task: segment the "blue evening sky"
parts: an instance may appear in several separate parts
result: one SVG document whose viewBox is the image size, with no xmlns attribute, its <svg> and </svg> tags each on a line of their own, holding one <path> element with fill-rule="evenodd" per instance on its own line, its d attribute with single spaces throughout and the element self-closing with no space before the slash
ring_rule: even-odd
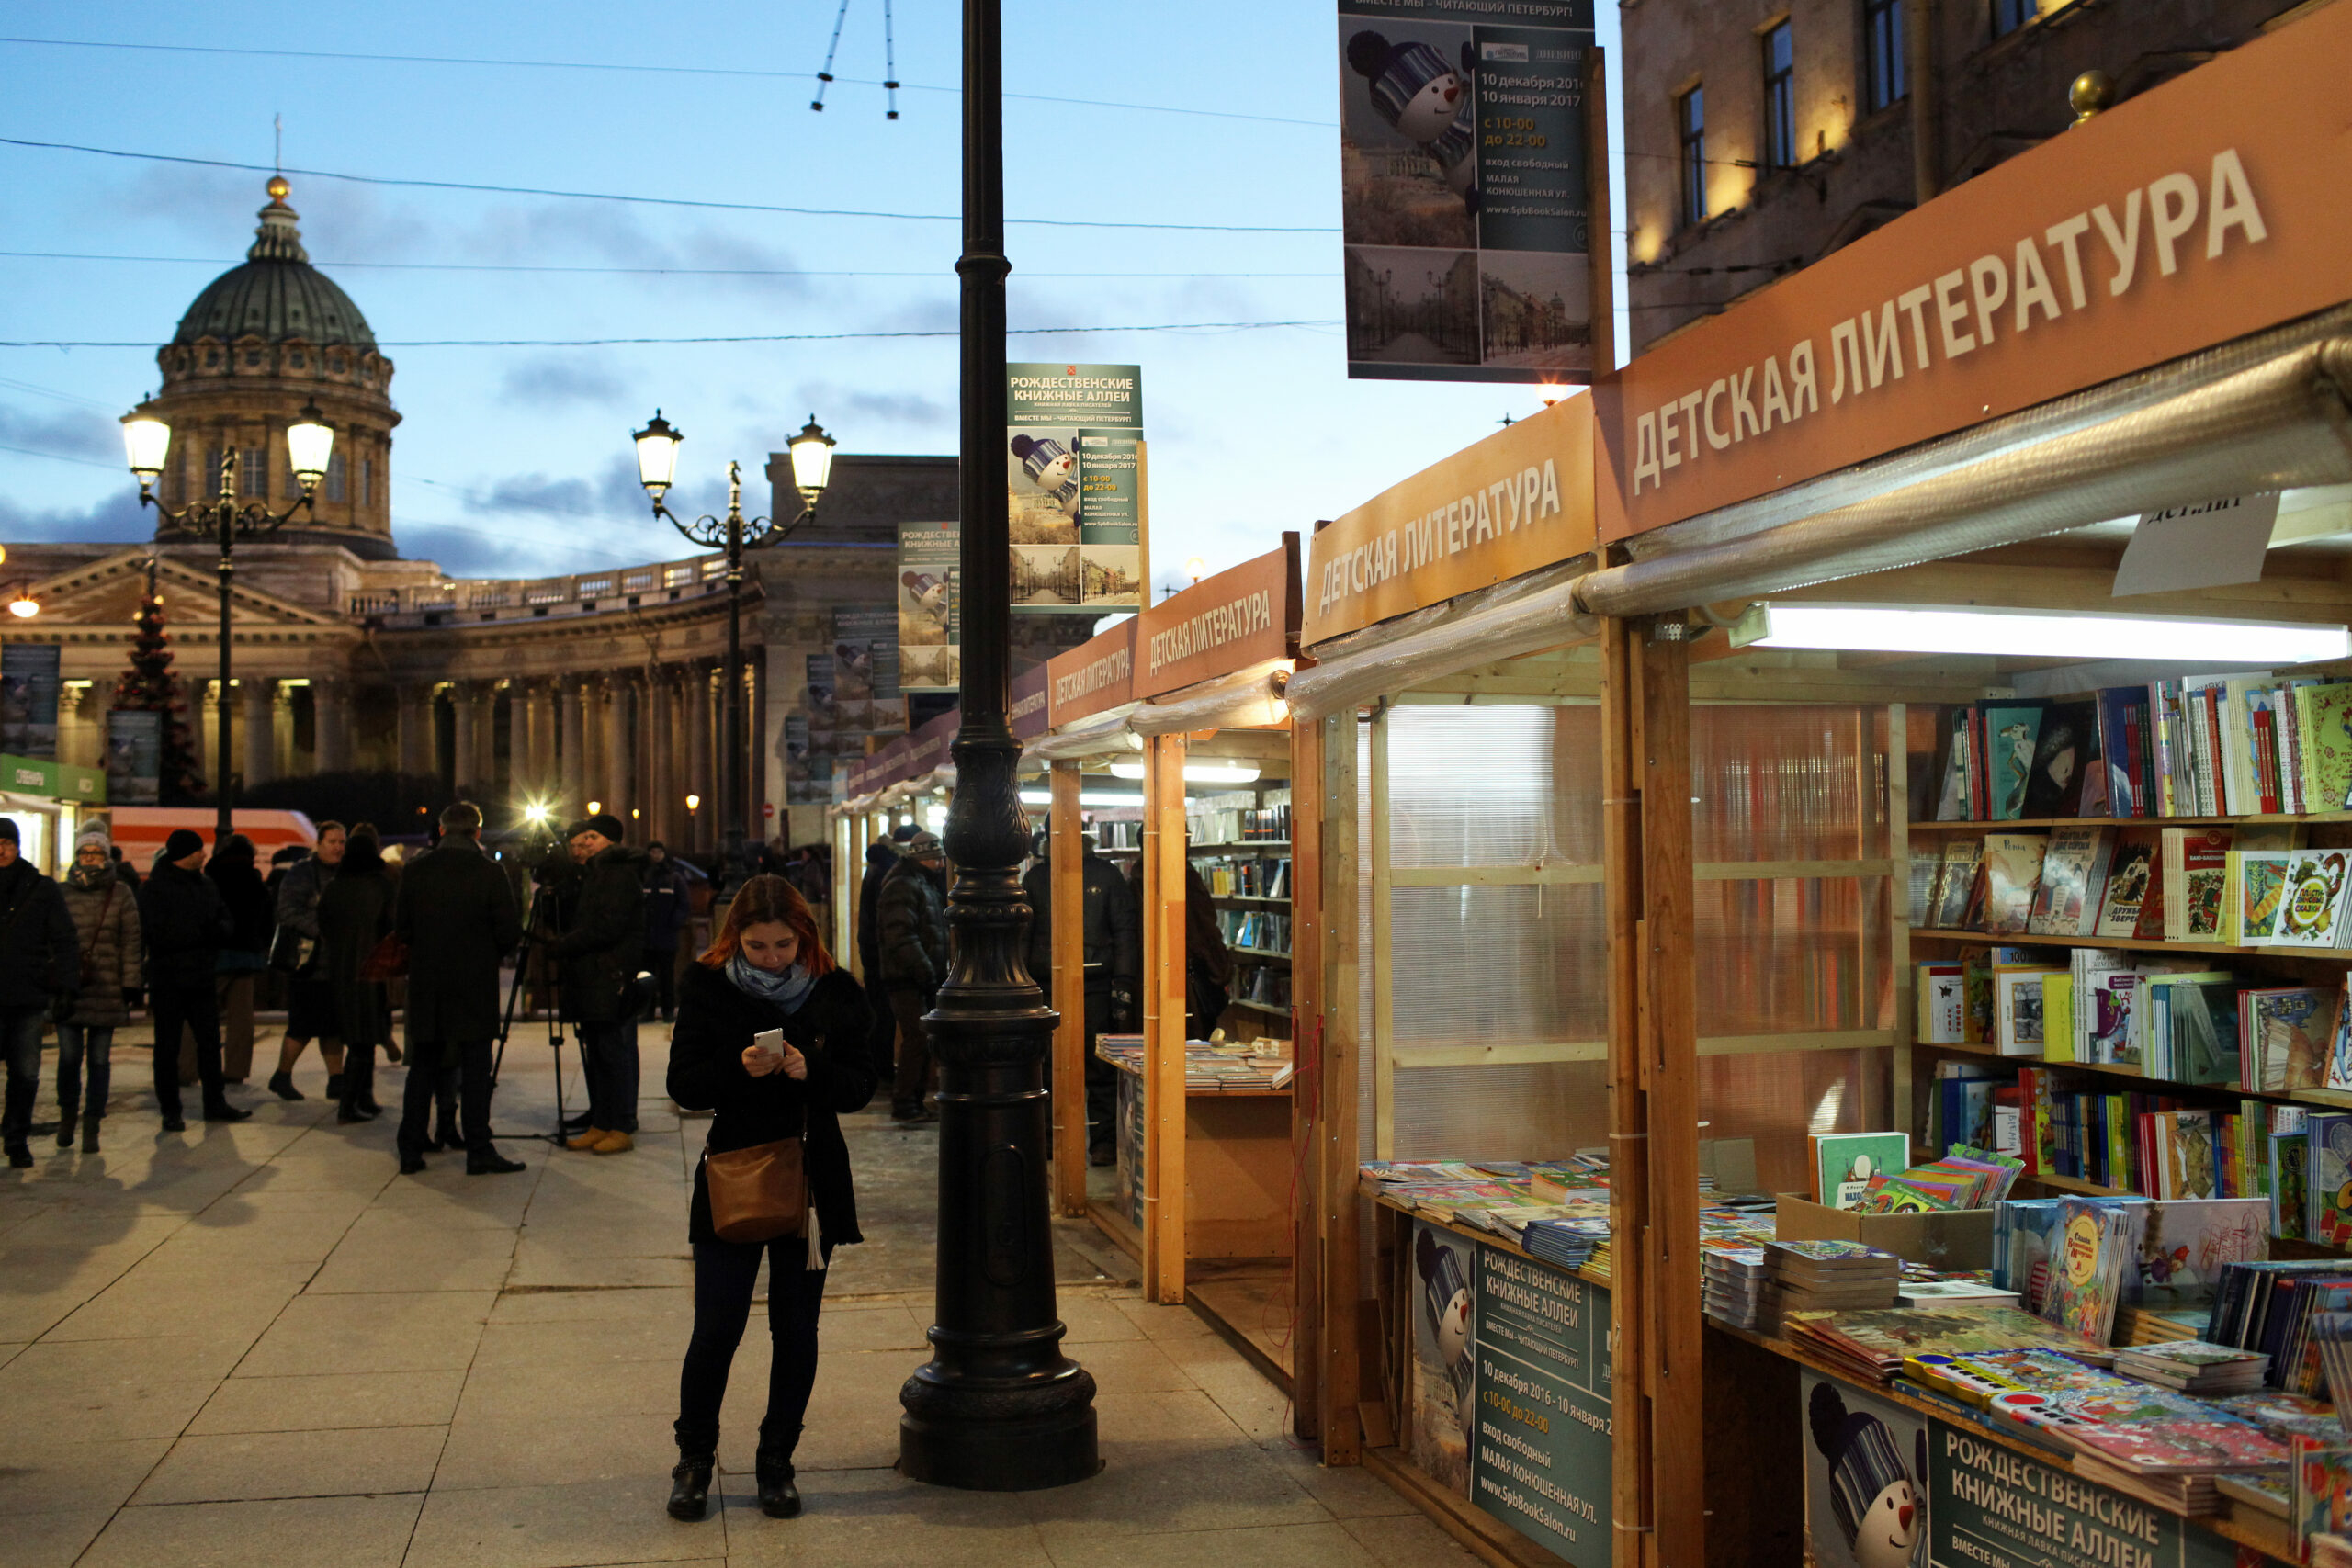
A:
<svg viewBox="0 0 2352 1568">
<path fill-rule="evenodd" d="M 731 457 L 754 472 L 811 411 L 850 453 L 953 453 L 957 357 L 954 337 L 710 345 L 399 347 L 403 342 L 903 332 L 956 326 L 957 223 L 746 212 L 346 183 L 290 174 L 306 248 L 355 299 L 395 362 L 394 531 L 402 552 L 471 575 L 548 575 L 691 553 L 645 510 L 627 437 L 658 403 L 684 431 L 684 500 L 708 507 Z M 881 0 L 851 0 L 825 112 L 808 110 L 836 4 L 330 6 L 246 0 L 227 7 L 24 0 L 8 9 L 0 137 L 267 165 L 273 114 L 283 114 L 288 168 L 549 189 L 953 216 L 960 196 L 956 0 L 895 0 L 899 120 L 884 119 Z M 1305 229 L 1293 234 L 1012 226 L 1014 328 L 1303 321 L 1310 327 L 1015 336 L 1013 358 L 1135 362 L 1144 367 L 1156 582 L 1197 556 L 1214 570 L 1261 551 L 1541 405 L 1533 388 L 1348 380 L 1340 330 L 1336 16 L 1329 4 L 1140 6 L 1016 0 L 1008 6 L 1006 137 L 1010 217 Z M 155 384 L 154 354 L 194 294 L 249 244 L 266 175 L 0 145 L 0 250 L 143 260 L 0 254 L 0 339 L 130 341 L 138 347 L 0 349 L 0 538 L 142 539 L 151 532 L 122 465 L 117 417 Z M 31 39 L 688 68 L 764 76 L 55 47 Z M 1616 105 L 1615 6 L 1598 6 Z"/>
</svg>

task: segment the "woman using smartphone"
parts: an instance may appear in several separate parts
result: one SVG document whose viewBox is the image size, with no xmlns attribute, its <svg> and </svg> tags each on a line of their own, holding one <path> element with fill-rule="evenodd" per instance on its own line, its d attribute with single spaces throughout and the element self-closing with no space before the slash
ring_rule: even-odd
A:
<svg viewBox="0 0 2352 1568">
<path fill-rule="evenodd" d="M 676 1464 L 668 1512 L 684 1521 L 703 1518 L 716 1459 L 721 1405 L 730 1362 L 745 1328 L 763 1256 L 770 1262 L 769 1314 L 773 1348 L 768 1402 L 756 1449 L 757 1495 L 766 1515 L 787 1519 L 801 1511 L 792 1461 L 816 1371 L 820 1309 L 831 1250 L 860 1240 L 848 1154 L 837 1118 L 870 1103 L 879 1075 L 867 1048 L 871 1012 L 860 986 L 826 952 L 808 904 L 785 877 L 761 874 L 748 880 L 731 901 L 716 938 L 682 981 L 667 1077 L 668 1093 L 684 1109 L 713 1111 L 705 1153 L 720 1154 L 798 1136 L 810 1211 L 805 1230 L 765 1242 L 730 1243 L 714 1232 L 707 1175 L 697 1165 L 690 1221 L 695 1282 L 695 1322 L 682 1372 Z"/>
</svg>

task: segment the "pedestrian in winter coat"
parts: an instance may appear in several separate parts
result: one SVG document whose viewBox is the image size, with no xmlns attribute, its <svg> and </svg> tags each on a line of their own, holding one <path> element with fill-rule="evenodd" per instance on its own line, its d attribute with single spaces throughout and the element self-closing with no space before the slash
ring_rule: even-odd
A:
<svg viewBox="0 0 2352 1568">
<path fill-rule="evenodd" d="M 632 1149 L 639 1076 L 636 1021 L 639 1008 L 636 980 L 640 966 L 644 930 L 642 871 L 647 857 L 620 842 L 624 829 L 610 812 L 572 823 L 565 838 L 579 872 L 565 915 L 563 931 L 548 942 L 547 954 L 557 965 L 558 998 L 561 1018 L 577 1024 L 590 1102 L 586 1125 L 566 1146 L 577 1150 L 613 1155 Z"/>
<path fill-rule="evenodd" d="M 713 1111 L 705 1150 L 718 1154 L 798 1136 L 810 1212 L 800 1232 L 763 1242 L 723 1241 L 713 1229 L 707 1179 L 697 1165 L 688 1229 L 695 1258 L 695 1316 L 682 1374 L 671 1515 L 684 1521 L 705 1517 L 727 1381 L 764 1258 L 773 1345 L 767 1401 L 755 1451 L 756 1490 L 763 1513 L 787 1518 L 801 1511 L 792 1462 L 817 1369 L 818 1321 L 831 1251 L 861 1241 L 849 1156 L 838 1119 L 871 1102 L 880 1070 L 866 1050 L 868 1008 L 860 986 L 827 953 L 808 904 L 783 877 L 763 874 L 748 881 L 733 899 L 712 946 L 686 974 L 665 1085 L 681 1107 Z M 762 1045 L 760 1035 L 780 1032 L 781 1048 Z"/>
<path fill-rule="evenodd" d="M 0 1105 L 0 1143 L 12 1167 L 23 1169 L 34 1164 L 28 1147 L 29 1127 L 39 1083 L 42 1030 L 53 999 L 77 988 L 78 961 L 74 927 L 55 883 L 21 858 L 17 826 L 13 819 L 0 817 L 0 1050 L 6 1054 L 6 1081 L 4 1105 Z"/>
<path fill-rule="evenodd" d="M 317 955 L 319 903 L 346 853 L 347 833 L 343 824 L 332 820 L 320 823 L 314 852 L 288 869 L 279 884 L 275 914 L 277 926 L 291 933 L 284 939 L 299 953 L 307 945 L 308 952 L 289 973 L 288 987 L 288 1021 L 277 1067 L 267 1087 L 282 1100 L 295 1100 L 306 1098 L 292 1083 L 292 1070 L 310 1041 L 316 1040 L 328 1074 L 325 1092 L 330 1099 L 341 1100 L 344 1056 L 341 1031 L 334 1010 L 333 989 L 321 974 Z"/>
<path fill-rule="evenodd" d="M 931 1052 L 924 1018 L 947 974 L 946 861 L 940 839 L 933 833 L 920 832 L 908 841 L 901 862 L 885 876 L 878 897 L 877 928 L 881 977 L 899 1032 L 893 1087 L 893 1120 L 905 1122 L 936 1120 L 925 1102 L 929 1089 Z"/>
<path fill-rule="evenodd" d="M 140 918 L 146 948 L 150 1015 L 154 1026 L 153 1079 L 164 1132 L 184 1131 L 176 1045 L 184 1029 L 193 1032 L 206 1122 L 244 1121 L 252 1112 L 230 1106 L 224 1089 L 215 976 L 220 948 L 233 933 L 231 917 L 216 885 L 199 872 L 206 854 L 202 840 L 192 829 L 177 829 L 170 834 L 140 893 Z"/>
<path fill-rule="evenodd" d="M 1084 1086 L 1090 1122 L 1090 1159 L 1098 1166 L 1114 1163 L 1117 1068 L 1095 1055 L 1093 1038 L 1105 1031 L 1125 1030 L 1135 1021 L 1142 964 L 1142 939 L 1139 906 L 1134 888 L 1118 868 L 1096 852 L 1092 838 L 1082 836 L 1082 950 L 1086 1046 Z M 1024 892 L 1033 912 L 1029 953 L 1030 971 L 1052 1002 L 1054 991 L 1050 835 L 1040 832 L 1035 847 L 1038 857 L 1023 878 Z"/>
<path fill-rule="evenodd" d="M 59 1055 L 57 1092 L 60 1106 L 59 1147 L 70 1145 L 79 1108 L 82 1152 L 99 1153 L 99 1128 L 110 1090 L 110 1053 L 114 1032 L 129 1021 L 131 1000 L 141 986 L 142 947 L 136 891 L 119 876 L 106 829 L 92 827 L 78 837 L 74 865 L 60 891 L 78 938 L 80 985 L 71 1014 L 58 1023 Z"/>
<path fill-rule="evenodd" d="M 690 887 L 685 874 L 658 840 L 648 846 L 643 874 L 644 913 L 644 963 L 655 977 L 660 1017 L 666 1021 L 675 1016 L 677 954 L 682 934 L 692 916 Z"/>
<path fill-rule="evenodd" d="M 330 988 L 345 1050 L 337 1122 L 345 1124 L 368 1121 L 382 1113 L 373 1093 L 376 1050 L 390 1040 L 390 1010 L 383 982 L 365 977 L 366 964 L 391 926 L 394 885 L 381 855 L 380 840 L 371 824 L 361 823 L 352 829 L 341 865 L 320 897 L 317 918 L 321 935 L 317 955 L 320 974 Z"/>
<path fill-rule="evenodd" d="M 480 849 L 481 812 L 472 803 L 459 802 L 443 809 L 440 844 L 408 866 L 400 880 L 392 925 L 411 953 L 407 1006 L 408 1074 L 398 1140 L 401 1169 L 410 1175 L 424 1169 L 429 1121 L 436 1090 L 455 1076 L 460 1082 L 468 1174 L 508 1173 L 526 1168 L 497 1154 L 490 1135 L 492 1045 L 500 1025 L 500 962 L 520 941 L 521 926 L 512 885 L 503 871 Z"/>
<path fill-rule="evenodd" d="M 895 1059 L 896 1021 L 881 980 L 879 929 L 880 887 L 889 870 L 899 863 L 902 843 L 920 830 L 910 823 L 896 829 L 892 838 L 868 845 L 856 909 L 857 948 L 860 974 L 872 1005 L 874 1026 L 871 1049 L 888 1072 Z"/>
<path fill-rule="evenodd" d="M 1186 865 L 1186 994 L 1188 1038 L 1206 1041 L 1229 1002 L 1233 966 L 1231 955 L 1216 919 L 1215 899 L 1189 859 Z"/>
<path fill-rule="evenodd" d="M 205 872 L 220 888 L 232 922 L 232 937 L 221 947 L 217 970 L 218 1004 L 222 1022 L 224 1079 L 242 1084 L 249 1077 L 254 1041 L 254 988 L 265 967 L 275 927 L 274 905 L 257 865 L 257 855 L 252 840 L 243 834 L 233 834 L 225 847 L 207 863 Z M 183 1059 L 182 1081 L 190 1081 L 193 1062 Z"/>
</svg>

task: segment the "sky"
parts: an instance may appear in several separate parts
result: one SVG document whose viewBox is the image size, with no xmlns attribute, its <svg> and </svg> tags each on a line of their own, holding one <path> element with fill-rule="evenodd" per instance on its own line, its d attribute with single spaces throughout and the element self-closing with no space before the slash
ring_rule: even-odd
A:
<svg viewBox="0 0 2352 1568">
<path fill-rule="evenodd" d="M 156 385 L 154 353 L 200 288 L 243 256 L 272 159 L 275 116 L 307 251 L 354 298 L 394 363 L 393 528 L 401 553 L 465 575 L 548 576 L 694 553 L 646 508 L 628 437 L 658 406 L 686 433 L 674 502 L 714 506 L 730 457 L 753 475 L 812 412 L 848 453 L 954 453 L 956 442 L 960 6 L 952 0 L 894 0 L 898 120 L 886 118 L 884 0 L 471 6 L 239 4 L 229 7 L 20 0 L 0 24 L 1 138 L 262 166 L 262 173 L 0 143 L 0 339 L 121 343 L 125 347 L 0 347 L 0 539 L 145 539 L 153 530 L 123 467 L 118 418 Z M 1341 327 L 1336 12 L 1329 4 L 1139 6 L 1011 0 L 1004 11 L 1011 322 L 1017 334 L 1012 358 L 1140 364 L 1151 459 L 1152 578 L 1164 587 L 1193 558 L 1214 571 L 1264 551 L 1542 405 L 1535 388 L 1349 380 Z M 345 182 L 299 170 L 695 202 L 941 216 L 944 220 L 818 215 Z M 577 345 L 575 339 L 788 336 L 799 342 Z M 823 113 L 808 108 L 838 15 L 842 26 Z M 1613 5 L 1598 17 L 1618 104 Z M 423 346 L 449 340 L 557 340 L 542 346 Z"/>
</svg>

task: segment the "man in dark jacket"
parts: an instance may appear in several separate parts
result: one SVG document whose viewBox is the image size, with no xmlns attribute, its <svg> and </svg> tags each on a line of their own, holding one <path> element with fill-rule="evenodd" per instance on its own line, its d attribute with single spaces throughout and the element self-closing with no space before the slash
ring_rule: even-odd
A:
<svg viewBox="0 0 2352 1568">
<path fill-rule="evenodd" d="M 644 939 L 643 854 L 622 844 L 623 826 L 613 814 L 602 813 L 570 826 L 566 841 L 580 872 L 568 901 L 562 932 L 548 942 L 547 956 L 556 964 L 558 999 L 562 1019 L 577 1025 L 590 1102 L 589 1126 L 565 1146 L 602 1154 L 627 1152 L 633 1147 L 639 1072 L 636 1022 L 639 1007 L 636 986 Z"/>
<path fill-rule="evenodd" d="M 946 861 L 940 839 L 930 832 L 919 832 L 907 843 L 902 860 L 885 876 L 878 896 L 877 928 L 881 979 L 899 1032 L 894 1083 L 892 1118 L 904 1123 L 936 1120 L 925 1103 L 929 1087 L 930 1051 L 924 1020 L 947 973 Z"/>
<path fill-rule="evenodd" d="M 23 1168 L 34 1165 L 28 1142 L 40 1066 L 42 1028 L 53 998 L 78 990 L 79 953 L 74 923 L 58 886 L 20 856 L 19 829 L 13 819 L 0 816 L 0 1050 L 5 1050 L 6 1067 L 5 1111 L 0 1112 L 0 1140 L 11 1168 Z"/>
<path fill-rule="evenodd" d="M 489 1133 L 492 1043 L 500 1023 L 500 962 L 520 941 L 521 922 L 508 876 L 480 849 L 481 811 L 462 800 L 443 809 L 439 845 L 405 867 L 397 895 L 393 930 L 410 947 L 406 1020 L 409 1065 L 398 1142 L 402 1173 L 422 1172 L 435 1091 L 454 1077 L 461 1079 L 462 1123 L 469 1175 L 515 1172 L 526 1168 L 497 1154 Z"/>
<path fill-rule="evenodd" d="M 881 885 L 890 870 L 898 864 L 903 844 L 920 830 L 914 824 L 902 824 L 887 839 L 868 845 L 856 909 L 857 941 L 860 977 L 873 1002 L 874 1031 L 869 1047 L 887 1073 L 895 1059 L 896 1019 L 887 1001 L 880 973 L 879 902 Z"/>
<path fill-rule="evenodd" d="M 1086 1047 L 1084 1083 L 1089 1113 L 1091 1163 L 1105 1166 L 1114 1164 L 1117 1070 L 1094 1054 L 1094 1038 L 1102 1032 L 1133 1027 L 1139 993 L 1142 944 L 1140 912 L 1135 890 L 1117 867 L 1098 854 L 1091 836 L 1081 836 L 1082 931 Z M 1041 831 L 1036 841 L 1037 859 L 1024 877 L 1024 891 L 1033 912 L 1029 950 L 1029 968 L 1051 1004 L 1054 998 L 1050 835 Z"/>
<path fill-rule="evenodd" d="M 232 935 L 232 918 L 216 885 L 199 871 L 206 854 L 201 838 L 191 829 L 174 829 L 139 896 L 141 930 L 147 950 L 151 1018 L 154 1028 L 154 1084 L 165 1132 L 184 1131 L 175 1047 L 184 1027 L 194 1032 L 206 1122 L 233 1122 L 247 1119 L 252 1112 L 231 1107 L 225 1094 L 215 976 L 220 946 Z"/>
<path fill-rule="evenodd" d="M 660 840 L 648 845 L 643 873 L 645 961 L 655 978 L 659 1014 L 665 1022 L 674 1017 L 677 989 L 676 978 L 681 934 L 692 916 L 691 898 L 686 876 Z"/>
</svg>

